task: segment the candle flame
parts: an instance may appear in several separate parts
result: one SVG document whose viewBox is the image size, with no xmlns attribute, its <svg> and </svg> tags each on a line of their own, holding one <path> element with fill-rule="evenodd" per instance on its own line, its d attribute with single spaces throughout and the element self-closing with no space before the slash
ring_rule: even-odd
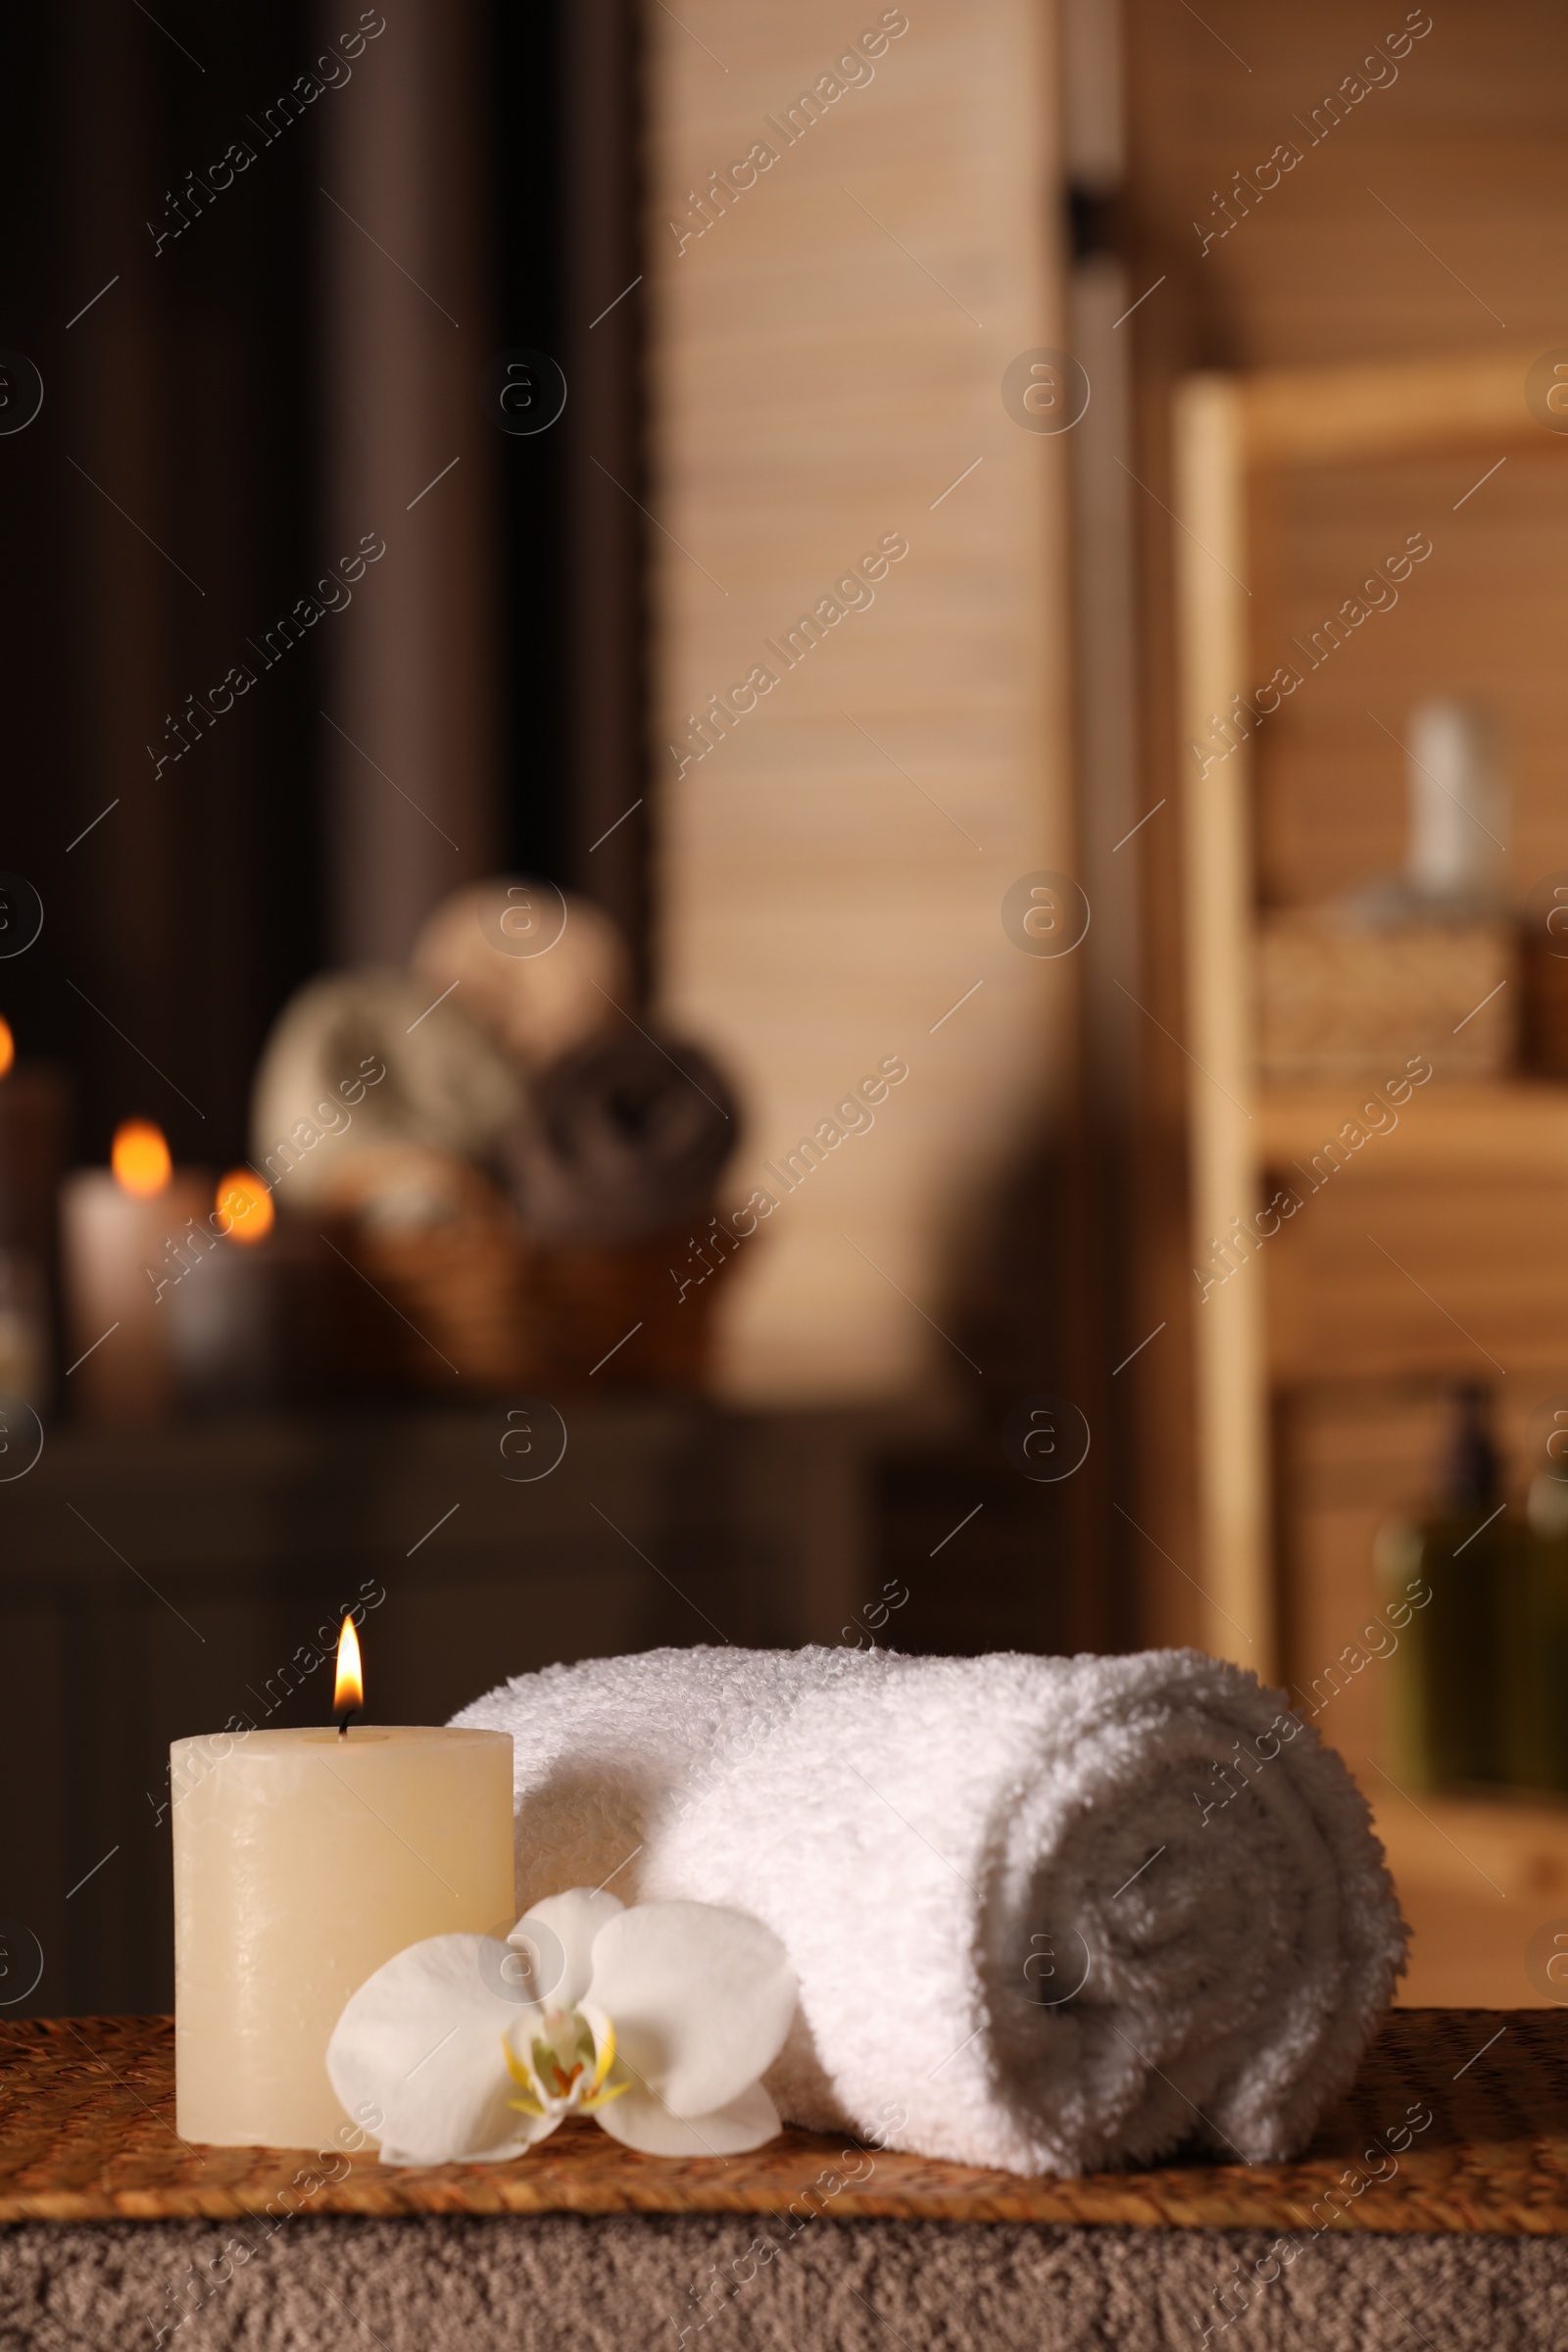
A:
<svg viewBox="0 0 1568 2352">
<path fill-rule="evenodd" d="M 152 1196 L 165 1190 L 172 1174 L 171 1156 L 162 1132 L 154 1123 L 136 1118 L 122 1123 L 117 1130 L 112 1148 L 111 1162 L 116 1178 L 123 1189 L 137 1196 Z"/>
<path fill-rule="evenodd" d="M 15 1041 L 13 1032 L 8 1022 L 0 1017 L 0 1079 L 10 1071 L 15 1059 Z"/>
<path fill-rule="evenodd" d="M 225 1237 L 244 1246 L 260 1243 L 272 1228 L 275 1214 L 270 1192 L 252 1170 L 241 1168 L 230 1171 L 219 1184 L 215 1203 Z"/>
<path fill-rule="evenodd" d="M 333 1706 L 333 1715 L 343 1722 L 349 1714 L 364 1710 L 364 1687 L 360 1647 L 352 1615 L 346 1615 L 343 1621 L 338 1645 Z"/>
</svg>

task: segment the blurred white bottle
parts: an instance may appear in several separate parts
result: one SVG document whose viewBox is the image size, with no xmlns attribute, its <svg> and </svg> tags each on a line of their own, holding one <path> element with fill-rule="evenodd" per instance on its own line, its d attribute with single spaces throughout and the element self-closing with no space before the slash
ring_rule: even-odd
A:
<svg viewBox="0 0 1568 2352">
<path fill-rule="evenodd" d="M 1507 795 L 1499 775 L 1495 725 L 1489 712 L 1471 704 L 1433 698 L 1413 707 L 1407 726 L 1407 840 L 1405 882 L 1416 899 L 1478 912 L 1494 906 L 1500 896 L 1507 819 Z"/>
</svg>

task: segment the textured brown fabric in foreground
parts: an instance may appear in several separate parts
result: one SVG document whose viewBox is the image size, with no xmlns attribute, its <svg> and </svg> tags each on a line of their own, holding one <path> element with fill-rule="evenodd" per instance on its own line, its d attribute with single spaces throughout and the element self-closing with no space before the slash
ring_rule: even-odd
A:
<svg viewBox="0 0 1568 2352">
<path fill-rule="evenodd" d="M 1267 2257 L 1269 2232 L 882 2222 L 815 2223 L 720 2307 L 710 2293 L 715 2274 L 744 2258 L 759 2226 L 754 2217 L 549 2217 L 406 2220 L 296 2219 L 163 2341 L 186 2352 L 342 2352 L 378 2343 L 386 2352 L 653 2352 L 683 2345 L 724 2352 L 1191 2352 L 1212 2323 L 1211 2344 L 1227 2341 L 1215 2291 Z M 1244 2352 L 1559 2352 L 1568 2298 L 1568 2239 L 1354 2234 L 1303 2241 L 1296 2264 L 1234 2310 Z M 9 2352 L 143 2352 L 176 2317 L 182 2281 L 220 2255 L 234 2223 L 23 2225 L 0 2231 L 0 2347 Z"/>
</svg>

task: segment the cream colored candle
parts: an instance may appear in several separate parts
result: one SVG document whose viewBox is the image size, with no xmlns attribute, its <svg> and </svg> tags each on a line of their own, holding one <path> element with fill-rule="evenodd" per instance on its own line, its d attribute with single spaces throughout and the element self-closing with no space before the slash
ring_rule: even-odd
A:
<svg viewBox="0 0 1568 2352">
<path fill-rule="evenodd" d="M 175 1741 L 172 1748 L 175 1918 L 176 2130 L 189 2142 L 313 2148 L 332 2141 L 346 2120 L 324 2071 L 326 2041 L 349 1995 L 388 1959 L 415 1941 L 453 1931 L 489 1932 L 513 1919 L 513 1744 L 510 1735 L 475 1730 L 358 1726 L 343 1734 L 330 1729 L 269 1730 Z"/>
<path fill-rule="evenodd" d="M 162 1133 L 146 1121 L 124 1121 L 115 1137 L 112 1169 L 79 1170 L 66 1181 L 60 1201 L 69 1336 L 70 1397 L 85 1418 L 128 1427 L 155 1422 L 168 1413 L 173 1400 L 167 1306 L 160 1308 L 160 1295 L 184 1269 L 178 1247 L 207 1213 L 209 1181 L 197 1171 L 172 1169 Z"/>
</svg>

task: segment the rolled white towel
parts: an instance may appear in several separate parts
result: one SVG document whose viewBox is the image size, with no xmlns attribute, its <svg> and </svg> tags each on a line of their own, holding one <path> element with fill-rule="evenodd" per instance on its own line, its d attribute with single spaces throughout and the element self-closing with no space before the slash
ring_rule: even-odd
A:
<svg viewBox="0 0 1568 2352">
<path fill-rule="evenodd" d="M 515 1678 L 454 1718 L 514 1737 L 519 1910 L 564 1887 L 612 1882 L 623 1900 L 693 1899 L 746 1910 L 782 1937 L 800 1980 L 800 2014 L 766 2083 L 787 2120 L 975 2164 L 1064 2175 L 1157 2158 L 1193 2141 L 1221 2161 L 1284 2160 L 1302 2150 L 1321 2112 L 1347 2087 L 1403 1966 L 1404 1929 L 1363 1800 L 1339 1757 L 1251 1675 L 1193 1650 L 1128 1656 L 927 1658 L 844 1648 L 776 1652 L 708 1647 L 590 1661 Z"/>
<path fill-rule="evenodd" d="M 635 994 L 629 955 L 614 923 L 596 905 L 545 883 L 502 876 L 453 893 L 428 918 L 416 944 L 411 966 L 431 992 L 458 986 L 465 1008 L 527 1071 L 542 1068 L 607 1028 L 625 1027 L 618 1011 Z"/>
<path fill-rule="evenodd" d="M 261 1058 L 252 1094 L 253 1152 L 286 1208 L 316 1205 L 348 1161 L 386 1143 L 406 1143 L 464 1158 L 483 1159 L 520 1113 L 524 1082 L 489 1035 L 453 1003 L 432 1002 L 423 983 L 394 972 L 368 969 L 321 975 L 304 986 L 280 1012 Z"/>
</svg>

